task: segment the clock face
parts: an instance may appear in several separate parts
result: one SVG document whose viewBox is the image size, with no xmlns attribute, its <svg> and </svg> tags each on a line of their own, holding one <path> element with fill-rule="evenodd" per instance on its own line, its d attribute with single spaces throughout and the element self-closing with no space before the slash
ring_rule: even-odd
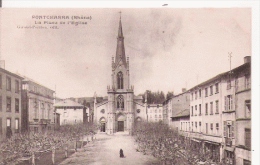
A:
<svg viewBox="0 0 260 165">
<path fill-rule="evenodd" d="M 137 113 L 140 113 L 140 109 L 137 109 Z"/>
<path fill-rule="evenodd" d="M 105 111 L 104 108 L 103 110 L 102 108 L 101 113 L 103 113 L 104 115 Z"/>
</svg>

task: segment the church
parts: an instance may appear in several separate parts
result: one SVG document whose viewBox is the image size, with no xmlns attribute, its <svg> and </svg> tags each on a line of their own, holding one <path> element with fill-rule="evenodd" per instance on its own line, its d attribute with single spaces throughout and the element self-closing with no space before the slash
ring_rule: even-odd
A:
<svg viewBox="0 0 260 165">
<path fill-rule="evenodd" d="M 148 117 L 147 112 L 147 104 L 142 102 L 143 99 L 142 96 L 134 96 L 134 86 L 130 85 L 130 78 L 129 57 L 126 57 L 125 52 L 123 31 L 122 28 L 121 17 L 120 17 L 118 33 L 117 41 L 117 45 L 115 58 L 112 56 L 112 63 L 111 86 L 107 86 L 107 93 L 108 95 L 106 99 L 99 103 L 97 103 L 96 95 L 95 93 L 94 100 L 94 121 L 99 124 L 101 132 L 105 132 L 108 134 L 113 134 L 117 132 L 125 132 L 130 134 L 135 122 L 142 121 L 147 121 Z"/>
</svg>

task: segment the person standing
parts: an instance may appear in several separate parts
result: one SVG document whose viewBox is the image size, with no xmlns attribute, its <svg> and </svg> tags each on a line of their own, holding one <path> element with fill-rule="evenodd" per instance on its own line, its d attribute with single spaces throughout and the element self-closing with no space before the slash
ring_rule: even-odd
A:
<svg viewBox="0 0 260 165">
<path fill-rule="evenodd" d="M 120 158 L 124 158 L 123 150 L 121 148 L 120 151 Z"/>
</svg>

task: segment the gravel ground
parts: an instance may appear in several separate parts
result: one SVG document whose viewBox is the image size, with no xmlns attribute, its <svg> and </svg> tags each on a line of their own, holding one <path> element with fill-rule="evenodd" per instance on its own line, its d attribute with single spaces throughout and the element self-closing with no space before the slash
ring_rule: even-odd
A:
<svg viewBox="0 0 260 165">
<path fill-rule="evenodd" d="M 120 164 L 127 165 L 160 165 L 157 159 L 150 155 L 144 155 L 140 152 L 136 152 L 136 148 L 133 137 L 130 136 L 123 133 L 118 133 L 114 135 L 108 135 L 100 133 L 96 135 L 96 140 L 88 144 L 80 151 L 75 153 L 65 160 L 59 164 L 62 165 L 113 165 L 122 165 Z M 119 150 L 123 148 L 125 158 L 119 158 Z"/>
</svg>

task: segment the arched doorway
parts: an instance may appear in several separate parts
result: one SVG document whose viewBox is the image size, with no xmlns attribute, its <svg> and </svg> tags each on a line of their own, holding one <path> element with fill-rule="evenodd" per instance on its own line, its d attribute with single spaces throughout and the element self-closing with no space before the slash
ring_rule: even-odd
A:
<svg viewBox="0 0 260 165">
<path fill-rule="evenodd" d="M 104 117 L 103 116 L 100 120 L 100 132 L 106 132 L 106 121 Z"/>
<path fill-rule="evenodd" d="M 124 128 L 125 116 L 121 115 L 119 115 L 117 119 L 117 126 L 118 124 L 117 131 L 119 132 L 123 132 L 124 130 Z"/>
</svg>

